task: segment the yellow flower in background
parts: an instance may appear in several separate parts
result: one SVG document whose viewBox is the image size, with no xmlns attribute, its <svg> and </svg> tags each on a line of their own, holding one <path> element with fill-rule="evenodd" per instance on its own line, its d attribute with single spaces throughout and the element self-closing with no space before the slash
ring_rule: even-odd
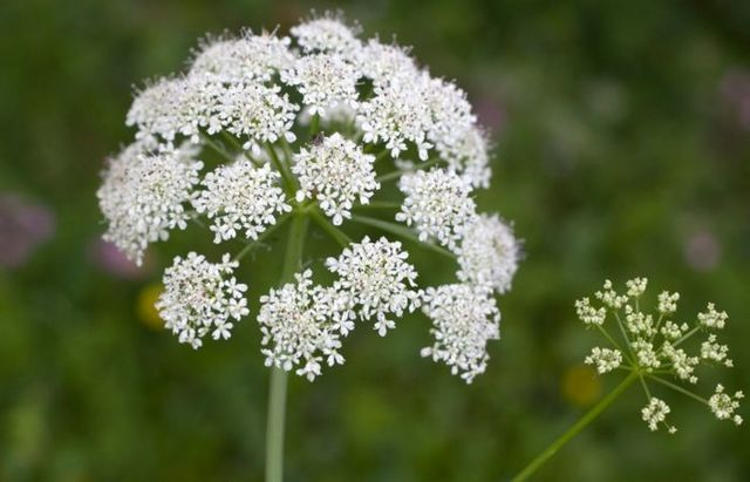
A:
<svg viewBox="0 0 750 482">
<path fill-rule="evenodd" d="M 155 330 L 159 330 L 163 329 L 164 323 L 154 305 L 163 290 L 163 286 L 159 283 L 153 283 L 144 287 L 138 295 L 136 307 L 137 314 L 140 321 L 148 327 Z"/>
<path fill-rule="evenodd" d="M 570 367 L 566 370 L 562 377 L 561 384 L 561 392 L 566 401 L 579 407 L 587 407 L 596 401 L 601 396 L 601 384 L 596 372 L 592 367 L 581 364 Z"/>
</svg>

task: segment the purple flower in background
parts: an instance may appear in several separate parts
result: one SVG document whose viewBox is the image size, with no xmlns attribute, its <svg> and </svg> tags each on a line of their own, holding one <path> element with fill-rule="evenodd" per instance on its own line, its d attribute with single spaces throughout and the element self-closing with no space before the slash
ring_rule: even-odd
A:
<svg viewBox="0 0 750 482">
<path fill-rule="evenodd" d="M 704 272 L 713 270 L 718 263 L 721 256 L 721 247 L 715 235 L 709 231 L 705 230 L 699 230 L 692 233 L 685 239 L 684 246 L 684 255 L 688 263 L 694 270 Z"/>
<path fill-rule="evenodd" d="M 724 100 L 736 113 L 737 117 L 737 121 L 741 128 L 745 130 L 750 130 L 750 72 L 742 70 L 734 70 L 725 74 L 720 84 L 720 92 Z"/>
<path fill-rule="evenodd" d="M 142 265 L 139 266 L 134 262 L 129 259 L 112 243 L 99 239 L 95 239 L 90 243 L 88 248 L 89 258 L 96 266 L 110 274 L 123 279 L 140 279 L 145 277 L 150 272 L 152 264 L 150 258 L 147 254 Z"/>
<path fill-rule="evenodd" d="M 30 202 L 15 194 L 3 193 L 0 196 L 0 266 L 15 268 L 24 264 L 37 246 L 51 237 L 55 229 L 55 219 L 53 213 L 43 205 Z"/>
</svg>

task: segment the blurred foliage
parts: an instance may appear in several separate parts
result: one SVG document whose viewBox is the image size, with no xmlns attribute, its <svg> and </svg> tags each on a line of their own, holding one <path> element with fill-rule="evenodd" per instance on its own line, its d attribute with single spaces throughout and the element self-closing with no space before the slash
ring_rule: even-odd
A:
<svg viewBox="0 0 750 482">
<path fill-rule="evenodd" d="M 437 74 L 456 79 L 467 90 L 483 121 L 495 134 L 497 149 L 492 189 L 479 195 L 480 206 L 513 219 L 527 254 L 511 293 L 501 298 L 503 341 L 492 344 L 490 369 L 469 387 L 417 353 L 427 341 L 427 322 L 420 317 L 404 320 L 395 333 L 381 341 L 365 328 L 356 331 L 345 348 L 348 363 L 312 383 L 293 377 L 288 408 L 287 475 L 289 481 L 500 480 L 509 477 L 564 429 L 617 380 L 592 381 L 579 366 L 594 337 L 573 320 L 572 300 L 594 290 L 606 276 L 618 282 L 638 273 L 651 277 L 651 294 L 665 287 L 683 293 L 679 316 L 691 317 L 711 299 L 732 315 L 727 332 L 737 365 L 724 384 L 749 391 L 750 353 L 741 343 L 750 339 L 750 70 L 750 3 L 713 1 L 659 2 L 435 1 L 431 2 L 359 1 L 329 4 L 361 22 L 367 35 L 395 36 Z M 267 374 L 258 350 L 259 336 L 251 317 L 239 325 L 232 340 L 193 352 L 153 326 L 147 303 L 172 252 L 157 246 L 148 269 L 135 274 L 92 254 L 103 228 L 94 195 L 103 158 L 133 136 L 123 125 L 133 83 L 179 69 L 196 39 L 206 32 L 280 26 L 284 31 L 314 5 L 301 2 L 257 0 L 188 1 L 4 0 L 0 10 L 0 188 L 46 206 L 56 217 L 56 232 L 20 268 L 0 268 L 0 480 L 261 480 Z M 644 396 L 633 389 L 540 471 L 539 480 L 750 480 L 750 433 L 714 419 L 705 407 L 669 394 L 678 435 L 650 434 L 638 415 Z M 252 287 L 269 286 L 278 275 L 273 256 L 262 256 L 247 277 Z M 707 393 L 715 380 L 707 373 L 701 387 Z M 428 255 L 416 255 L 417 264 L 430 265 Z M 188 242 L 177 235 L 178 250 Z"/>
</svg>

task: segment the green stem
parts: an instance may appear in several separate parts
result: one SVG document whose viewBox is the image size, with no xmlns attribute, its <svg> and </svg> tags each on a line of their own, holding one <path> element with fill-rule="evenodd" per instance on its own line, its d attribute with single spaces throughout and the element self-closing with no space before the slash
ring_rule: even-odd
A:
<svg viewBox="0 0 750 482">
<path fill-rule="evenodd" d="M 400 204 L 395 202 L 379 201 L 374 201 L 366 204 L 359 204 L 353 207 L 356 209 L 399 209 L 403 206 Z"/>
<path fill-rule="evenodd" d="M 309 138 L 313 140 L 314 136 L 319 132 L 320 115 L 316 113 L 317 114 L 313 115 L 310 123 L 310 127 Z"/>
<path fill-rule="evenodd" d="M 704 404 L 708 405 L 708 400 L 705 399 L 694 393 L 668 381 L 660 377 L 649 374 L 647 374 L 648 378 L 649 378 L 670 388 L 691 398 Z"/>
<path fill-rule="evenodd" d="M 595 419 L 638 378 L 638 373 L 633 371 L 617 386 L 604 398 L 591 409 L 563 434 L 534 459 L 517 475 L 511 481 L 516 482 L 527 480 L 533 474 L 559 450 L 563 446 L 572 439 L 584 428 Z"/>
<path fill-rule="evenodd" d="M 439 246 L 432 243 L 419 240 L 418 236 L 410 229 L 400 225 L 379 219 L 358 215 L 353 215 L 351 220 L 358 223 L 372 226 L 410 240 L 433 251 L 450 258 L 455 259 L 455 255 L 451 252 Z"/>
<path fill-rule="evenodd" d="M 237 261 L 241 260 L 246 254 L 256 247 L 265 239 L 270 236 L 273 232 L 284 224 L 292 215 L 290 212 L 279 217 L 274 224 L 268 227 L 263 233 L 258 236 L 258 238 L 247 243 L 245 247 L 239 252 L 235 255 L 234 260 Z"/>
<path fill-rule="evenodd" d="M 287 170 L 285 165 L 279 158 L 273 146 L 269 144 L 266 147 L 272 163 L 276 169 L 281 175 L 286 187 L 285 191 L 290 197 L 294 197 L 296 189 L 296 184 L 293 177 Z"/>
<path fill-rule="evenodd" d="M 323 216 L 317 208 L 314 208 L 309 211 L 310 215 L 322 229 L 343 247 L 347 247 L 353 241 L 343 231 L 333 225 L 327 218 Z"/>
<path fill-rule="evenodd" d="M 283 454 L 287 380 L 287 372 L 277 367 L 271 367 L 266 442 L 266 482 L 281 482 L 283 478 Z M 300 269 L 305 237 L 309 224 L 309 217 L 297 212 L 293 217 L 289 231 L 289 235 L 280 282 L 282 284 L 293 281 L 295 273 Z"/>
<path fill-rule="evenodd" d="M 404 174 L 411 173 L 420 170 L 424 170 L 440 163 L 440 158 L 431 160 L 419 163 L 414 166 L 414 169 L 406 170 L 399 170 L 388 173 L 380 176 L 375 179 L 381 183 L 394 179 L 398 178 Z"/>
<path fill-rule="evenodd" d="M 217 153 L 226 160 L 231 163 L 235 161 L 235 157 L 234 157 L 226 151 L 208 136 L 204 134 L 201 134 L 201 137 L 206 145 L 210 147 Z"/>
</svg>

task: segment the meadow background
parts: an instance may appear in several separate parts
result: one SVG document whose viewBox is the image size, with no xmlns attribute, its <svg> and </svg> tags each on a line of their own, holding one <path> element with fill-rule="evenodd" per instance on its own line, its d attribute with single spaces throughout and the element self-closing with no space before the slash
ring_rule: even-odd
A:
<svg viewBox="0 0 750 482">
<path fill-rule="evenodd" d="M 161 330 L 150 304 L 172 252 L 156 245 L 144 270 L 135 270 L 98 239 L 104 228 L 95 197 L 104 157 L 133 136 L 123 124 L 134 83 L 180 69 L 197 38 L 208 32 L 280 26 L 283 32 L 312 9 L 341 8 L 350 19 L 359 19 L 366 35 L 396 36 L 425 66 L 463 86 L 495 140 L 493 187 L 477 197 L 482 210 L 496 210 L 513 221 L 527 253 L 511 292 L 500 299 L 503 340 L 490 345 L 490 369 L 469 386 L 417 353 L 429 341 L 424 317 L 407 318 L 383 341 L 362 327 L 344 349 L 349 362 L 311 384 L 294 376 L 290 384 L 286 453 L 288 481 L 501 481 L 515 473 L 617 382 L 617 374 L 601 380 L 580 364 L 595 338 L 574 319 L 572 300 L 595 290 L 606 276 L 618 282 L 638 274 L 649 276 L 652 298 L 664 287 L 683 293 L 678 317 L 690 319 L 711 299 L 731 314 L 727 333 L 737 368 L 705 373 L 699 389 L 707 394 L 720 376 L 728 387 L 750 391 L 750 193 L 750 3 L 702 0 L 653 2 L 449 1 L 417 2 L 374 0 L 335 3 L 243 0 L 195 1 L 5 0 L 0 7 L 0 481 L 262 480 L 267 375 L 259 350 L 259 333 L 252 317 L 239 324 L 231 341 L 192 351 Z M 687 399 L 659 391 L 671 405 L 679 434 L 649 433 L 639 414 L 645 396 L 635 387 L 540 471 L 538 480 L 681 480 L 736 481 L 750 479 L 750 431 L 716 421 L 707 409 Z M 271 284 L 278 274 L 270 254 L 247 276 L 252 288 Z M 421 279 L 429 284 L 433 273 L 423 268 Z M 425 267 L 431 259 L 414 254 Z"/>
</svg>

